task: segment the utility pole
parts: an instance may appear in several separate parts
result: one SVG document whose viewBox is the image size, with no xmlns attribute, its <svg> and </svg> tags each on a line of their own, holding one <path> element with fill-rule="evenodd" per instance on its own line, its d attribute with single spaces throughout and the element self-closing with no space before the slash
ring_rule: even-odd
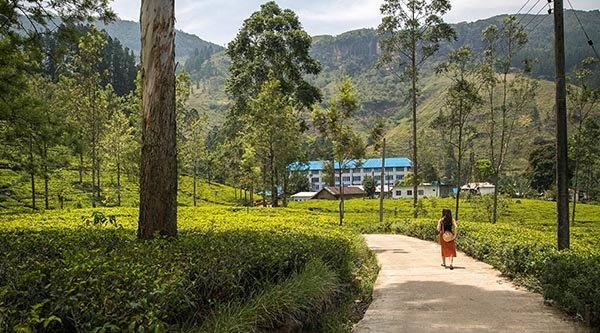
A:
<svg viewBox="0 0 600 333">
<path fill-rule="evenodd" d="M 556 148 L 557 196 L 557 246 L 559 250 L 569 249 L 570 245 L 570 236 L 568 215 L 569 211 L 568 204 L 569 197 L 568 192 L 569 178 L 568 180 L 567 125 L 566 94 L 565 70 L 563 0 L 554 0 L 554 29 L 555 37 L 554 41 L 555 57 L 556 115 Z"/>
<path fill-rule="evenodd" d="M 381 223 L 383 222 L 383 218 L 384 196 L 384 187 L 385 165 L 385 150 L 386 140 L 387 139 L 383 138 L 382 152 L 381 159 L 381 171 L 380 190 L 379 217 L 379 222 Z"/>
</svg>

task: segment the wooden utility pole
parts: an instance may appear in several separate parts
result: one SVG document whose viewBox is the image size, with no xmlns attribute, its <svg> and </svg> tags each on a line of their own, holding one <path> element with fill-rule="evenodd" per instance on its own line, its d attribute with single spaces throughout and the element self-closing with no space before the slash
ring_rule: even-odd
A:
<svg viewBox="0 0 600 333">
<path fill-rule="evenodd" d="M 567 121 L 566 98 L 564 41 L 563 0 L 554 0 L 554 29 L 555 37 L 554 41 L 555 57 L 556 115 L 556 144 L 557 148 L 556 153 L 557 191 L 557 246 L 559 250 L 568 249 L 570 246 L 570 236 L 568 215 L 569 211 L 568 204 L 569 197 L 568 192 L 569 179 L 568 178 L 568 165 L 567 161 L 568 157 L 567 146 Z"/>
<path fill-rule="evenodd" d="M 385 150 L 386 140 L 387 139 L 383 138 L 382 150 L 381 161 L 381 182 L 380 189 L 379 216 L 379 222 L 381 223 L 383 222 L 383 218 L 384 196 L 384 188 L 385 166 Z"/>
</svg>

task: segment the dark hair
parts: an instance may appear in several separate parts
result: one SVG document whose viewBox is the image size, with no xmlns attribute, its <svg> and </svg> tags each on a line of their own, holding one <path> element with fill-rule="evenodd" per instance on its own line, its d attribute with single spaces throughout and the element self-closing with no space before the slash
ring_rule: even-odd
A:
<svg viewBox="0 0 600 333">
<path fill-rule="evenodd" d="M 449 231 L 453 232 L 453 225 L 452 220 L 453 222 L 451 210 L 447 208 L 443 208 L 442 210 L 443 226 L 443 230 L 445 231 Z"/>
</svg>

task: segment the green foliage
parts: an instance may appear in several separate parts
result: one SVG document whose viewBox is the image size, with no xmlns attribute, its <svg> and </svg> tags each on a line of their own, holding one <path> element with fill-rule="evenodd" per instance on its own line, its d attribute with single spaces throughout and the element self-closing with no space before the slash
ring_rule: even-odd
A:
<svg viewBox="0 0 600 333">
<path fill-rule="evenodd" d="M 553 145 L 545 145 L 535 148 L 530 154 L 529 161 L 530 165 L 529 174 L 530 183 L 533 188 L 541 192 L 550 189 L 555 182 L 556 176 L 556 147 Z"/>
<path fill-rule="evenodd" d="M 366 196 L 372 199 L 375 195 L 376 189 L 377 184 L 373 176 L 365 176 L 362 183 Z"/>
<path fill-rule="evenodd" d="M 546 298 L 551 300 L 571 313 L 583 316 L 589 311 L 591 323 L 596 328 L 600 323 L 600 299 L 597 292 L 600 288 L 599 272 L 600 266 L 600 219 L 600 206 L 580 204 L 576 224 L 571 229 L 571 250 L 560 252 L 556 250 L 556 236 L 555 203 L 539 200 L 520 199 L 517 201 L 506 198 L 500 200 L 499 219 L 496 224 L 488 223 L 492 198 L 482 198 L 461 202 L 462 217 L 458 224 L 459 231 L 457 241 L 458 247 L 468 255 L 491 264 L 507 276 L 513 278 L 518 282 L 543 293 Z M 410 219 L 412 212 L 412 202 L 408 200 L 389 200 L 386 204 L 386 224 L 377 224 L 377 201 L 360 199 L 347 201 L 346 210 L 346 223 L 364 232 L 394 232 L 433 241 L 438 237 L 435 228 L 439 213 L 439 207 L 450 206 L 453 200 L 449 198 L 441 199 L 421 199 L 419 204 L 426 209 L 422 219 Z M 333 216 L 335 212 L 335 203 L 323 201 L 307 201 L 296 205 Z"/>
<path fill-rule="evenodd" d="M 228 46 L 227 53 L 231 59 L 230 75 L 227 81 L 226 90 L 234 100 L 234 113 L 238 112 L 245 113 L 248 101 L 257 96 L 271 72 L 281 83 L 281 93 L 290 96 L 295 106 L 311 107 L 313 103 L 322 99 L 319 90 L 303 79 L 303 74 L 318 74 L 320 70 L 320 64 L 309 55 L 311 37 L 303 30 L 296 14 L 288 9 L 282 10 L 273 0 L 262 5 L 260 11 L 254 12 L 244 23 L 236 37 Z"/>
<path fill-rule="evenodd" d="M 263 85 L 256 99 L 250 102 L 250 111 L 244 118 L 244 132 L 247 134 L 243 137 L 252 145 L 256 152 L 256 158 L 259 165 L 263 166 L 262 174 L 271 193 L 272 206 L 278 207 L 278 192 L 277 188 L 282 182 L 283 178 L 287 176 L 288 172 L 287 168 L 289 164 L 297 160 L 300 155 L 300 143 L 302 136 L 299 115 L 291 104 L 290 98 L 282 93 L 282 84 L 273 73 L 269 73 L 269 79 Z"/>
<path fill-rule="evenodd" d="M 38 331 L 148 330 L 174 330 L 190 327 L 214 327 L 223 321 L 251 327 L 254 323 L 264 328 L 281 325 L 290 317 L 319 327 L 319 318 L 339 306 L 368 298 L 376 269 L 374 258 L 365 248 L 364 242 L 350 229 L 335 227 L 334 219 L 301 210 L 277 210 L 222 208 L 213 206 L 204 208 L 183 208 L 179 210 L 180 230 L 178 240 L 160 238 L 150 241 L 140 241 L 135 238 L 137 210 L 125 208 L 116 209 L 80 210 L 58 213 L 4 215 L 0 226 L 0 251 L 4 254 L 0 260 L 0 327 L 10 330 L 20 328 Z M 79 216 L 91 222 L 82 228 Z M 112 214 L 120 224 L 110 223 Z"/>
<path fill-rule="evenodd" d="M 298 171 L 291 171 L 290 174 L 288 182 L 289 182 L 288 190 L 288 194 L 292 194 L 306 191 L 310 191 L 310 183 L 308 178 L 306 172 Z"/>
<path fill-rule="evenodd" d="M 292 320 L 305 323 L 312 323 L 317 322 L 317 318 L 304 318 L 308 315 L 316 315 L 322 312 L 329 304 L 337 291 L 338 284 L 336 275 L 322 262 L 317 260 L 308 263 L 303 271 L 294 275 L 278 284 L 267 286 L 264 291 L 240 304 L 224 304 L 221 308 L 216 310 L 216 320 L 207 325 L 209 329 L 201 327 L 201 331 L 216 332 L 241 332 L 256 331 L 259 327 L 265 329 L 272 328 Z"/>
<path fill-rule="evenodd" d="M 355 132 L 349 124 L 350 119 L 355 113 L 359 106 L 358 94 L 355 87 L 349 77 L 346 76 L 338 86 L 338 93 L 332 100 L 328 109 L 316 108 L 312 115 L 312 120 L 320 135 L 326 140 L 331 142 L 332 146 L 332 169 L 339 173 L 339 187 L 341 192 L 339 213 L 340 215 L 340 226 L 343 222 L 344 210 L 344 202 L 342 173 L 353 161 L 364 157 L 366 148 L 361 136 Z M 334 172 L 330 173 L 335 177 Z"/>
<path fill-rule="evenodd" d="M 494 170 L 491 161 L 488 159 L 481 159 L 476 161 L 475 160 L 474 171 L 474 180 L 478 182 L 487 182 L 491 181 L 494 174 Z"/>
</svg>

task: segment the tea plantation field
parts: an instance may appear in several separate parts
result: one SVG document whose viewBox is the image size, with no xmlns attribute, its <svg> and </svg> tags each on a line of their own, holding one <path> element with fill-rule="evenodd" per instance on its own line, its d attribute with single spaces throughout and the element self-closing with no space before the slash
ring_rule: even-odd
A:
<svg viewBox="0 0 600 333">
<path fill-rule="evenodd" d="M 179 210 L 179 236 L 177 240 L 159 239 L 151 241 L 138 241 L 135 237 L 137 210 L 132 208 L 77 209 L 31 214 L 4 214 L 0 218 L 0 331 L 93 331 L 97 332 L 136 331 L 245 332 L 263 329 L 272 330 L 300 323 L 306 328 L 327 332 L 347 331 L 360 316 L 361 308 L 368 302 L 377 270 L 375 258 L 366 248 L 360 236 L 350 228 L 336 226 L 334 218 L 317 213 L 272 209 L 251 209 L 212 205 L 199 208 L 183 207 Z"/>
<path fill-rule="evenodd" d="M 505 274 L 528 287 L 543 293 L 548 300 L 599 329 L 600 325 L 600 205 L 578 204 L 575 224 L 571 226 L 571 251 L 556 251 L 556 203 L 537 200 L 519 200 L 502 198 L 499 221 L 495 224 L 490 223 L 490 198 L 475 197 L 461 201 L 457 246 L 469 255 L 493 265 Z M 385 214 L 384 223 L 378 223 L 378 200 L 350 200 L 346 205 L 346 223 L 361 232 L 390 232 L 404 234 L 433 241 L 437 237 L 435 227 L 443 206 L 454 209 L 454 201 L 450 199 L 434 199 L 424 199 L 419 202 L 420 219 L 412 219 L 412 200 L 390 200 L 385 202 Z M 293 203 L 293 207 L 336 217 L 337 203 L 324 201 L 309 201 L 301 203 Z"/>
<path fill-rule="evenodd" d="M 222 332 L 279 331 L 302 328 L 306 331 L 331 332 L 349 331 L 369 301 L 377 269 L 374 255 L 367 250 L 359 234 L 365 232 L 394 232 L 431 240 L 435 240 L 435 225 L 443 207 L 455 207 L 452 199 L 425 199 L 419 202 L 420 219 L 412 219 L 411 200 L 386 200 L 384 224 L 378 222 L 378 200 L 356 199 L 347 201 L 344 225 L 338 226 L 338 201 L 291 202 L 288 208 L 251 208 L 234 206 L 234 199 L 226 206 L 203 201 L 199 207 L 179 207 L 179 238 L 175 240 L 138 241 L 135 237 L 138 210 L 132 207 L 66 209 L 32 213 L 5 212 L 0 217 L 0 331 L 145 331 Z M 541 292 L 558 306 L 598 327 L 600 308 L 600 206 L 579 204 L 576 223 L 571 229 L 571 251 L 556 252 L 555 203 L 545 201 L 502 199 L 499 223 L 489 223 L 489 200 L 480 197 L 461 201 L 458 246 L 468 254 L 493 265 L 518 281 Z M 189 206 L 189 186 L 183 186 L 183 193 Z"/>
</svg>

